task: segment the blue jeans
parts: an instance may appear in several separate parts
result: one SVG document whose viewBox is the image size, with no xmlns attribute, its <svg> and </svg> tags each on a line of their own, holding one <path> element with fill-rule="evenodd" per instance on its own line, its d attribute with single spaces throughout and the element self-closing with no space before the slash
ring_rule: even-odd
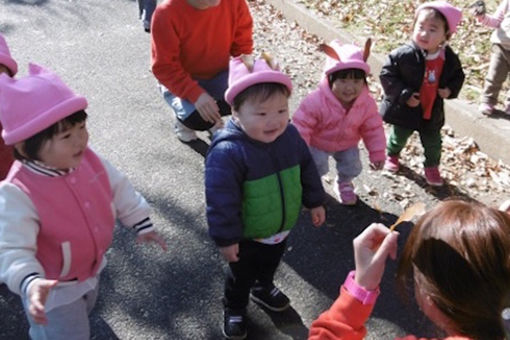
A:
<svg viewBox="0 0 510 340">
<path fill-rule="evenodd" d="M 138 1 L 139 11 L 139 17 L 144 23 L 144 27 L 150 28 L 151 20 L 152 16 L 157 4 L 157 0 L 136 0 Z"/>
<path fill-rule="evenodd" d="M 175 113 L 177 119 L 190 129 L 197 130 L 206 130 L 212 127 L 214 124 L 204 121 L 200 116 L 194 105 L 187 100 L 179 97 L 170 92 L 167 88 L 160 84 L 161 91 L 165 100 Z M 231 113 L 229 105 L 224 100 L 224 94 L 228 86 L 228 70 L 219 73 L 213 78 L 206 80 L 197 80 L 199 85 L 212 97 L 216 100 L 220 109 L 220 116 L 230 115 Z"/>
</svg>

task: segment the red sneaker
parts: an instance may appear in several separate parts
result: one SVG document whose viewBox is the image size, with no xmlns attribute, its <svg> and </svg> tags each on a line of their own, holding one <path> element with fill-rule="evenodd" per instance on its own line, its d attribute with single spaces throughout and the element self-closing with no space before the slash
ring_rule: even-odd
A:
<svg viewBox="0 0 510 340">
<path fill-rule="evenodd" d="M 444 185 L 444 182 L 440 175 L 439 170 L 437 166 L 433 167 L 427 167 L 424 169 L 426 182 L 430 185 L 433 186 L 440 186 Z"/>
</svg>

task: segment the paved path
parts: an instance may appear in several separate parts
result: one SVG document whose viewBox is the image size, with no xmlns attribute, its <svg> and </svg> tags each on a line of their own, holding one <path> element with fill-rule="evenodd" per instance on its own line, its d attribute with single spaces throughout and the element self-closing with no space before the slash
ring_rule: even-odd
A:
<svg viewBox="0 0 510 340">
<path fill-rule="evenodd" d="M 149 37 L 136 19 L 137 7 L 135 1 L 125 0 L 0 0 L 0 27 L 20 65 L 20 75 L 25 74 L 27 61 L 33 60 L 54 70 L 74 89 L 88 98 L 90 104 L 88 110 L 92 146 L 131 178 L 134 184 L 147 198 L 154 208 L 154 221 L 168 241 L 169 251 L 165 254 L 154 248 L 134 245 L 132 232 L 117 228 L 113 245 L 107 255 L 109 263 L 102 276 L 100 299 L 92 315 L 93 339 L 221 339 L 220 325 L 222 321 L 220 300 L 223 283 L 223 265 L 214 246 L 207 236 L 204 212 L 203 173 L 203 155 L 209 141 L 204 134 L 203 141 L 190 146 L 178 142 L 172 133 L 169 111 L 156 90 L 156 82 L 149 70 Z M 250 339 L 266 340 L 279 339 L 305 339 L 310 322 L 336 298 L 339 285 L 353 265 L 351 240 L 368 224 L 374 221 L 393 222 L 401 208 L 397 200 L 363 194 L 361 203 L 356 208 L 344 208 L 331 199 L 328 205 L 328 225 L 318 229 L 311 227 L 308 215 L 304 214 L 289 239 L 288 249 L 277 276 L 277 283 L 292 299 L 292 308 L 281 314 L 268 313 L 251 304 L 249 308 Z M 394 335 L 426 329 L 427 325 L 416 309 L 402 305 L 396 296 L 393 287 L 394 264 L 390 264 L 384 282 L 381 295 L 369 325 L 371 339 L 391 339 Z M 27 326 L 17 298 L 2 285 L 0 289 L 0 339 L 26 339 Z M 414 199 L 430 204 L 448 193 L 427 190 L 414 173 L 407 172 L 408 190 L 416 193 Z M 380 174 L 367 171 L 357 181 L 381 193 L 398 184 Z M 379 205 L 385 212 L 379 213 L 371 205 Z M 402 227 L 403 240 L 407 231 Z M 266 32 L 269 36 L 278 32 Z"/>
</svg>

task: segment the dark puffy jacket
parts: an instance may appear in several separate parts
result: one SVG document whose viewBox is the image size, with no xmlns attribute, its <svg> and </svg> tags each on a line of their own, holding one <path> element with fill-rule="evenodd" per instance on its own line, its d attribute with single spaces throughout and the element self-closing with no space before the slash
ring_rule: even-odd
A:
<svg viewBox="0 0 510 340">
<path fill-rule="evenodd" d="M 305 143 L 294 126 L 289 124 L 284 133 L 271 143 L 262 143 L 249 138 L 231 119 L 225 128 L 215 135 L 206 157 L 205 176 L 207 215 L 210 235 L 218 246 L 227 246 L 238 242 L 242 239 L 266 238 L 279 232 L 292 228 L 298 219 L 302 204 L 309 209 L 323 205 L 325 193 L 314 162 Z"/>
<path fill-rule="evenodd" d="M 417 47 L 414 43 L 410 42 L 392 51 L 384 64 L 379 77 L 384 90 L 385 94 L 380 106 L 380 112 L 385 122 L 415 130 L 439 130 L 444 124 L 444 100 L 438 95 L 434 103 L 430 120 L 423 119 L 423 113 L 421 105 L 413 108 L 405 104 L 414 92 L 419 92 L 422 85 L 425 71 L 425 57 L 422 50 Z M 449 99 L 456 98 L 461 90 L 465 77 L 460 60 L 450 47 L 446 45 L 445 52 L 445 61 L 439 81 L 439 88 L 448 87 L 451 91 Z"/>
</svg>

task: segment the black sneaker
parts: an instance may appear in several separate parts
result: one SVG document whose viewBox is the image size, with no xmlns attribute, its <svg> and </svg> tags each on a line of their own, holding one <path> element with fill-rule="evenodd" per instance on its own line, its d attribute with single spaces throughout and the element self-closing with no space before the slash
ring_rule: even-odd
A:
<svg viewBox="0 0 510 340">
<path fill-rule="evenodd" d="M 245 317 L 245 312 L 243 311 L 236 310 L 225 307 L 224 312 L 224 323 L 223 332 L 224 336 L 228 339 L 244 339 L 247 337 L 247 333 Z"/>
<path fill-rule="evenodd" d="M 289 298 L 276 287 L 272 286 L 268 288 L 262 287 L 256 287 L 252 288 L 250 296 L 252 300 L 259 304 L 260 304 L 272 311 L 278 312 L 284 310 L 288 308 L 290 304 Z"/>
</svg>

